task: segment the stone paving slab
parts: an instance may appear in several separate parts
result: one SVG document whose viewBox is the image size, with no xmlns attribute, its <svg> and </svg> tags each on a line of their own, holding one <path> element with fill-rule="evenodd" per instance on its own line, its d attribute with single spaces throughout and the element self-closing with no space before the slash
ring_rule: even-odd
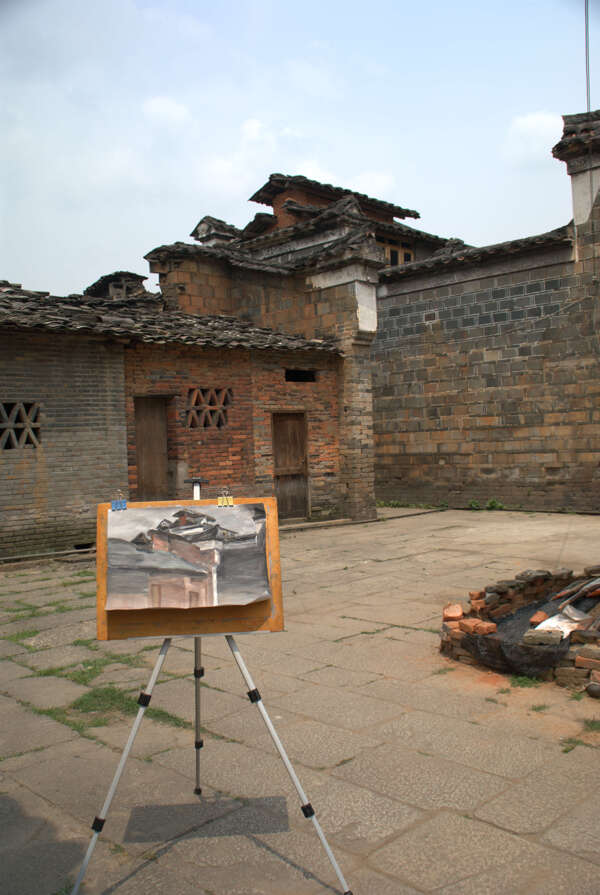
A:
<svg viewBox="0 0 600 895">
<path fill-rule="evenodd" d="M 4 684 L 31 675 L 31 669 L 19 664 L 15 661 L 3 660 L 5 661 L 0 661 L 0 691 L 6 692 L 5 689 Z"/>
<path fill-rule="evenodd" d="M 600 847 L 596 841 L 598 734 L 584 730 L 585 720 L 600 720 L 600 705 L 586 697 L 581 703 L 551 684 L 519 690 L 504 675 L 451 662 L 437 652 L 441 608 L 448 599 L 464 599 L 468 591 L 528 568 L 578 567 L 598 561 L 599 517 L 446 511 L 377 523 L 281 535 L 286 634 L 239 635 L 236 640 L 355 895 L 411 895 L 433 891 L 447 895 L 585 895 L 599 891 Z M 194 732 L 145 719 L 88 872 L 83 895 L 151 895 L 175 890 L 180 895 L 313 895 L 339 893 L 337 882 L 255 706 L 251 706 L 224 637 L 202 637 L 202 661 L 207 673 L 202 698 L 205 747 L 200 757 L 204 805 L 193 794 L 195 767 Z M 91 819 L 100 809 L 133 719 L 118 716 L 107 726 L 86 728 L 95 742 L 18 702 L 16 696 L 1 696 L 0 755 L 0 791 L 12 820 L 1 867 L 10 867 L 14 895 L 54 895 L 74 876 L 89 841 Z M 70 681 L 32 676 L 23 665 L 42 670 L 73 659 L 112 657 L 106 669 L 88 682 L 89 690 L 109 683 L 135 696 L 155 664 L 161 638 L 108 642 L 89 652 L 72 641 L 95 637 L 94 607 L 87 595 L 95 586 L 63 561 L 0 569 L 0 597 L 3 607 L 18 609 L 17 599 L 39 607 L 59 600 L 77 608 L 18 621 L 7 611 L 0 630 L 0 689 L 35 685 L 37 701 L 42 698 L 41 680 L 55 689 Z M 193 717 L 193 637 L 177 637 L 151 704 L 191 721 Z M 28 843 L 37 840 L 49 873 L 29 858 Z M 36 630 L 22 645 L 1 636 Z M 142 669 L 126 664 L 129 656 L 138 656 Z"/>
<path fill-rule="evenodd" d="M 69 728 L 47 717 L 36 715 L 6 697 L 0 696 L 0 711 L 2 715 L 2 725 L 0 737 L 0 759 L 10 756 L 33 752 L 56 743 L 64 743 L 70 740 L 78 739 L 77 735 Z M 3 762 L 0 769 L 5 767 Z"/>
<path fill-rule="evenodd" d="M 414 711 L 376 728 L 377 732 L 388 740 L 392 739 L 422 753 L 437 755 L 483 771 L 488 771 L 507 778 L 522 777 L 560 754 L 560 747 L 520 737 L 501 735 L 496 732 L 485 731 L 472 723 L 455 718 L 446 718 L 442 726 L 436 717 L 422 712 Z"/>
<path fill-rule="evenodd" d="M 506 788 L 506 782 L 500 777 L 431 755 L 426 755 L 416 752 L 397 743 L 389 743 L 362 753 L 351 761 L 330 771 L 332 775 L 397 799 L 409 805 L 426 809 L 452 808 L 461 811 L 472 811 L 481 803 L 498 794 Z"/>
<path fill-rule="evenodd" d="M 48 676 L 50 677 L 35 677 L 21 678 L 5 683 L 3 688 L 6 693 L 19 700 L 30 703 L 39 708 L 62 707 L 68 705 L 81 696 L 89 692 L 89 688 L 66 679 Z"/>
<path fill-rule="evenodd" d="M 190 721 L 194 720 L 195 706 L 194 683 L 193 679 L 175 679 L 165 682 L 159 682 L 153 691 L 153 707 L 162 709 Z M 247 708 L 248 700 L 242 692 L 237 696 L 228 693 L 215 690 L 208 687 L 202 687 L 202 721 L 208 724 L 212 721 L 236 713 Z"/>
<path fill-rule="evenodd" d="M 600 826 L 598 822 L 598 804 L 599 788 L 594 778 L 590 776 L 590 790 L 593 786 L 594 796 L 580 804 L 569 807 L 568 813 L 553 824 L 543 837 L 543 841 L 559 848 L 600 864 Z"/>
<path fill-rule="evenodd" d="M 21 656 L 20 660 L 32 668 L 41 669 L 59 668 L 87 661 L 93 661 L 96 657 L 94 651 L 90 650 L 84 646 L 75 646 L 71 645 L 28 652 L 25 656 Z"/>
<path fill-rule="evenodd" d="M 297 714 L 331 725 L 349 730 L 359 731 L 381 721 L 388 720 L 401 714 L 401 709 L 397 706 L 389 704 L 350 692 L 345 688 L 334 688 L 307 684 L 304 689 L 270 700 L 270 704 L 284 708 Z"/>
<path fill-rule="evenodd" d="M 526 835 L 540 833 L 548 829 L 550 836 L 554 835 L 558 819 L 566 815 L 571 818 L 578 805 L 589 797 L 591 788 L 600 793 L 600 781 L 596 781 L 598 762 L 597 754 L 592 750 L 581 748 L 567 754 L 562 753 L 511 786 L 503 793 L 477 809 L 475 815 L 479 820 L 487 821 L 512 832 Z"/>
</svg>

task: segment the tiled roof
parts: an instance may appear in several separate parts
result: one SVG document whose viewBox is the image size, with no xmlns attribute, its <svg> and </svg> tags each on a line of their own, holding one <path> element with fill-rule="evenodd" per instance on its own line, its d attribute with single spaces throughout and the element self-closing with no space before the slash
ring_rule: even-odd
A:
<svg viewBox="0 0 600 895">
<path fill-rule="evenodd" d="M 301 175 L 285 175 L 278 173 L 270 174 L 269 180 L 257 191 L 249 199 L 260 204 L 271 205 L 274 197 L 286 189 L 293 187 L 302 188 L 334 201 L 348 195 L 354 196 L 366 207 L 389 213 L 393 216 L 401 218 L 409 217 L 416 218 L 421 217 L 417 211 L 401 207 L 385 201 L 373 198 L 358 192 L 309 179 Z"/>
<path fill-rule="evenodd" d="M 223 220 L 206 214 L 198 223 L 190 234 L 190 236 L 199 241 L 216 237 L 225 240 L 230 240 L 239 237 L 241 231 L 233 225 L 229 224 Z"/>
<path fill-rule="evenodd" d="M 72 295 L 65 298 L 24 290 L 19 285 L 0 280 L 0 326 L 74 333 L 91 333 L 106 337 L 129 338 L 140 342 L 161 344 L 176 343 L 200 347 L 316 351 L 340 353 L 333 340 L 309 339 L 256 326 L 234 317 L 216 316 L 200 316 L 162 310 L 163 304 L 159 297 L 148 294 L 118 301 L 86 298 L 80 295 Z"/>
<path fill-rule="evenodd" d="M 600 151 L 600 110 L 590 112 L 563 116 L 564 127 L 562 138 L 553 148 L 552 153 L 555 158 L 566 161 L 587 151 Z"/>
<path fill-rule="evenodd" d="M 454 248 L 458 240 L 448 240 L 449 251 L 442 249 L 425 259 L 394 267 L 386 268 L 380 272 L 380 279 L 385 280 L 394 279 L 433 270 L 445 269 L 449 267 L 453 268 L 484 261 L 491 257 L 519 253 L 533 250 L 537 248 L 563 244 L 570 244 L 572 240 L 572 233 L 570 224 L 545 233 L 482 247 L 469 247 L 462 245 L 458 248 Z"/>
<path fill-rule="evenodd" d="M 232 266 L 279 274 L 287 272 L 288 268 L 275 262 L 266 262 L 238 250 L 239 243 L 236 241 L 235 247 L 227 245 L 204 246 L 179 242 L 160 246 L 152 250 L 144 256 L 147 261 L 161 261 L 168 258 L 188 256 L 211 257 L 223 260 Z"/>
<path fill-rule="evenodd" d="M 117 271 L 110 274 L 104 275 L 84 290 L 84 295 L 95 296 L 102 296 L 106 293 L 110 284 L 116 281 L 128 280 L 137 282 L 141 288 L 143 282 L 147 279 L 147 275 L 140 275 L 132 272 L 124 271 Z"/>
</svg>

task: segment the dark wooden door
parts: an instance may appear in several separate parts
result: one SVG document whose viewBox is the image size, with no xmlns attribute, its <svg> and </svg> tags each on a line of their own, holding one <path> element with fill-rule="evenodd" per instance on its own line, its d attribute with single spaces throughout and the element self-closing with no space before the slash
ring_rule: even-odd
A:
<svg viewBox="0 0 600 895">
<path fill-rule="evenodd" d="M 275 413 L 273 417 L 273 442 L 275 493 L 278 501 L 278 510 L 280 518 L 303 517 L 308 516 L 308 507 L 306 422 L 304 413 Z"/>
<path fill-rule="evenodd" d="M 168 498 L 167 427 L 167 399 L 159 397 L 141 397 L 135 399 L 136 448 L 137 466 L 137 500 L 159 500 Z"/>
</svg>

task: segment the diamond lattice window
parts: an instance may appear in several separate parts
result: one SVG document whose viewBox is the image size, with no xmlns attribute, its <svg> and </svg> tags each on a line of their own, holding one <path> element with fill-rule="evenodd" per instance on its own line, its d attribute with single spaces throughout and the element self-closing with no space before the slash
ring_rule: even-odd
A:
<svg viewBox="0 0 600 895">
<path fill-rule="evenodd" d="M 20 449 L 27 446 L 38 447 L 41 441 L 40 421 L 41 413 L 41 405 L 37 402 L 0 402 L 0 450 Z"/>
<path fill-rule="evenodd" d="M 228 423 L 227 415 L 233 399 L 232 388 L 197 388 L 189 390 L 186 411 L 186 422 L 187 428 L 224 428 Z"/>
</svg>

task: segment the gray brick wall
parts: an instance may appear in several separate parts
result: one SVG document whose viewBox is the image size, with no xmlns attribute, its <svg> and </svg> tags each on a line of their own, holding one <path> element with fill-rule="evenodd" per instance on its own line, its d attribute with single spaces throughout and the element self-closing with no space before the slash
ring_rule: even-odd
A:
<svg viewBox="0 0 600 895">
<path fill-rule="evenodd" d="M 127 465 L 122 346 L 80 336 L 3 330 L 2 369 L 0 380 L 0 402 L 41 402 L 41 446 L 0 451 L 0 557 L 63 549 L 95 541 L 96 504 L 116 497 L 119 487 L 127 497 Z"/>
<path fill-rule="evenodd" d="M 378 498 L 465 506 L 476 499 L 481 505 L 494 498 L 511 507 L 600 511 L 600 388 L 599 349 L 596 325 L 598 290 L 581 263 L 572 262 L 569 249 L 559 248 L 446 272 L 402 278 L 380 289 L 378 335 L 374 347 L 374 421 L 376 464 L 376 491 Z"/>
</svg>

